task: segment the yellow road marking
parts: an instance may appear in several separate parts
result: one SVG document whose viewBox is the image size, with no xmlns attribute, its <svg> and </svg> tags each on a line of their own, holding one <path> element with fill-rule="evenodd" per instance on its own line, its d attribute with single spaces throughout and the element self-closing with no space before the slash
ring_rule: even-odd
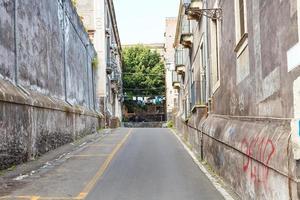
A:
<svg viewBox="0 0 300 200">
<path fill-rule="evenodd" d="M 105 171 L 108 167 L 114 157 L 129 137 L 131 135 L 132 129 L 130 129 L 126 135 L 117 145 L 113 150 L 111 154 L 97 154 L 77 155 L 73 155 L 70 157 L 97 157 L 108 156 L 108 157 L 102 165 L 96 174 L 79 194 L 77 197 L 50 197 L 30 196 L 6 196 L 0 197 L 0 200 L 3 199 L 16 199 L 37 200 L 82 200 L 86 198 L 89 193 L 94 187 L 97 182 L 98 182 Z M 111 146 L 116 144 L 103 144 Z M 115 138 L 108 138 L 106 139 L 111 139 L 115 140 Z"/>
<path fill-rule="evenodd" d="M 124 144 L 130 135 L 132 131 L 132 129 L 130 129 L 126 135 L 117 145 L 109 156 L 105 161 L 96 174 L 85 187 L 82 191 L 76 198 L 77 199 L 85 199 L 86 197 L 89 193 L 95 186 L 97 182 L 98 182 L 105 171 L 108 167 L 112 160 L 116 154 Z"/>
<path fill-rule="evenodd" d="M 76 199 L 80 200 L 85 199 L 88 194 L 89 193 L 82 192 L 74 199 Z"/>
</svg>

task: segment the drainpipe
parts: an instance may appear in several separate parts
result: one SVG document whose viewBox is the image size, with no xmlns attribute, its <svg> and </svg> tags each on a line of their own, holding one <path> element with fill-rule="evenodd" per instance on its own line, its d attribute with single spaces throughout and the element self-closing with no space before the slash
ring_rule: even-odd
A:
<svg viewBox="0 0 300 200">
<path fill-rule="evenodd" d="M 205 49 L 205 56 L 206 74 L 206 102 L 208 103 L 211 94 L 210 89 L 210 72 L 209 51 L 208 40 L 209 42 L 208 25 L 208 19 L 209 18 L 205 17 Z M 208 6 L 208 1 L 206 0 L 204 0 L 203 3 L 204 8 L 206 9 Z"/>
<path fill-rule="evenodd" d="M 18 59 L 17 42 L 18 42 L 17 37 L 17 10 L 18 2 L 19 1 L 15 0 L 14 7 L 14 39 L 15 47 L 14 45 L 15 51 L 15 64 L 14 68 L 15 72 L 15 84 L 18 85 Z"/>
<path fill-rule="evenodd" d="M 298 43 L 300 43 L 300 0 L 298 0 L 297 3 L 297 9 L 298 23 Z"/>
<path fill-rule="evenodd" d="M 208 19 L 206 16 L 204 20 L 205 23 L 204 28 L 205 35 L 204 39 L 205 49 L 205 63 L 206 67 L 205 71 L 206 75 L 206 103 L 209 104 L 209 99 L 211 94 L 210 89 L 210 71 L 209 52 L 209 48 L 208 44 L 209 44 L 208 23 Z M 203 140 L 204 130 L 204 121 L 201 125 L 200 129 L 201 131 L 201 160 L 204 160 Z M 203 5 L 204 9 L 208 8 L 208 2 L 207 0 L 203 0 Z"/>
<path fill-rule="evenodd" d="M 87 85 L 88 101 L 88 108 L 91 109 L 92 109 L 91 107 L 90 92 L 90 87 L 89 89 L 90 84 L 89 69 L 90 65 L 89 67 L 89 44 L 88 42 L 85 46 L 86 54 L 86 61 L 87 77 Z"/>
<path fill-rule="evenodd" d="M 66 21 L 65 4 L 65 0 L 62 0 L 63 17 L 63 57 L 64 73 L 64 90 L 65 100 L 68 104 L 67 88 L 67 74 L 66 57 Z"/>
<path fill-rule="evenodd" d="M 192 69 L 193 61 L 192 57 L 193 45 L 190 49 L 189 47 L 188 53 L 189 63 L 188 73 L 189 77 L 189 84 L 188 82 L 189 90 L 189 96 L 188 94 L 189 102 L 189 108 L 187 112 L 189 116 L 190 114 L 191 116 L 192 102 L 192 96 L 194 91 L 192 91 L 192 84 L 193 76 Z M 189 23 L 189 28 L 191 33 L 193 33 L 192 26 L 192 24 L 190 20 Z"/>
</svg>

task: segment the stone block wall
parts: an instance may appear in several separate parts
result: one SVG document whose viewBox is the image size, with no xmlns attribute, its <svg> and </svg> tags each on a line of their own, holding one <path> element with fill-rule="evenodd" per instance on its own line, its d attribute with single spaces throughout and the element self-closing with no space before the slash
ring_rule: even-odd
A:
<svg viewBox="0 0 300 200">
<path fill-rule="evenodd" d="M 96 54 L 93 46 L 77 13 L 70 0 L 0 0 L 0 170 L 12 165 L 21 163 L 34 158 L 60 146 L 73 141 L 78 138 L 96 131 L 101 124 L 101 116 L 99 112 L 99 107 L 95 100 L 95 85 L 96 81 L 95 71 L 92 62 Z"/>
</svg>

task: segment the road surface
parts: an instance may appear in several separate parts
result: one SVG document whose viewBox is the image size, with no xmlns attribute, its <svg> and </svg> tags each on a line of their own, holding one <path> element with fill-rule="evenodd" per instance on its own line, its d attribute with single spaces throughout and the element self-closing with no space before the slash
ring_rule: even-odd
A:
<svg viewBox="0 0 300 200">
<path fill-rule="evenodd" d="M 102 139 L 82 146 L 82 148 L 68 154 L 58 160 L 47 165 L 27 177 L 18 177 L 19 186 L 7 196 L 0 196 L 0 199 L 49 200 L 87 199 L 88 200 L 201 200 L 216 200 L 223 199 L 222 195 L 216 190 L 212 184 L 193 162 L 189 155 L 177 139 L 169 129 L 132 129 L 120 128 Z"/>
</svg>

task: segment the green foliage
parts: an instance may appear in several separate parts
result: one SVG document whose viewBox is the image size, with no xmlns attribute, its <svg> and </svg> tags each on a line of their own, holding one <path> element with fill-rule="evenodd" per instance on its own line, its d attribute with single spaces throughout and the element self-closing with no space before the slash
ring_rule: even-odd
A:
<svg viewBox="0 0 300 200">
<path fill-rule="evenodd" d="M 150 48 L 140 45 L 123 49 L 123 78 L 124 90 L 128 96 L 138 96 L 161 95 L 165 93 L 165 88 L 164 65 L 159 53 L 155 51 L 151 51 Z"/>
<path fill-rule="evenodd" d="M 169 120 L 167 123 L 167 127 L 169 128 L 173 128 L 174 126 L 174 124 L 172 120 Z"/>
<path fill-rule="evenodd" d="M 72 3 L 75 8 L 77 4 L 77 0 L 71 0 Z"/>
<path fill-rule="evenodd" d="M 95 69 L 97 69 L 99 62 L 98 57 L 97 56 L 93 58 L 92 63 L 92 67 Z"/>
</svg>

